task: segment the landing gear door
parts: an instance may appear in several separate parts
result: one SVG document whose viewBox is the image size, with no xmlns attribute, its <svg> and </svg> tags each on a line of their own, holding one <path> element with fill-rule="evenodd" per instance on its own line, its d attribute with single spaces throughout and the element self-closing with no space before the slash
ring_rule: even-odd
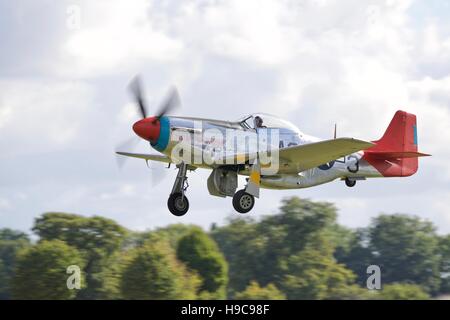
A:
<svg viewBox="0 0 450 320">
<path fill-rule="evenodd" d="M 222 197 L 230 196 L 231 197 L 233 196 L 237 188 L 238 183 L 238 179 L 237 172 L 225 170 L 220 168 L 217 168 L 212 171 L 207 181 L 208 190 L 211 195 Z"/>
</svg>

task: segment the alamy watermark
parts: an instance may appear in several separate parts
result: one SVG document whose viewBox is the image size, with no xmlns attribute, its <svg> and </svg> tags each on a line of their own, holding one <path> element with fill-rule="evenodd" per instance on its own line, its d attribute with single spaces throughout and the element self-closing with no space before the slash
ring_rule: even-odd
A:
<svg viewBox="0 0 450 320">
<path fill-rule="evenodd" d="M 381 290 L 381 270 L 379 266 L 377 265 L 371 265 L 367 267 L 366 272 L 366 273 L 370 275 L 367 279 L 366 284 L 367 289 L 372 290 Z"/>
<path fill-rule="evenodd" d="M 261 166 L 262 174 L 277 174 L 280 162 L 279 152 L 280 146 L 280 135 L 279 130 L 274 128 L 269 129 L 257 130 L 259 132 L 230 129 L 220 130 L 216 128 L 202 129 L 202 121 L 194 121 L 193 128 L 189 128 L 189 130 L 173 128 L 170 137 L 170 142 L 172 145 L 171 154 L 171 158 L 176 164 L 182 162 L 186 164 L 229 165 L 252 164 L 257 161 Z"/>
<path fill-rule="evenodd" d="M 68 289 L 71 290 L 77 289 L 77 290 L 81 289 L 81 270 L 79 266 L 75 265 L 71 265 L 67 267 L 66 272 L 67 274 L 71 274 L 67 279 L 66 284 Z"/>
<path fill-rule="evenodd" d="M 70 30 L 79 30 L 81 27 L 81 7 L 78 5 L 72 4 L 67 7 L 66 12 L 67 16 L 66 23 L 66 27 Z"/>
</svg>

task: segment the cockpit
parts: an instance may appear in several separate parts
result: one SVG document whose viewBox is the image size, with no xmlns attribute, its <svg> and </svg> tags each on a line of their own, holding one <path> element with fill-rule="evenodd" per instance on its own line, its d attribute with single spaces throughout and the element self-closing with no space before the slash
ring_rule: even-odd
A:
<svg viewBox="0 0 450 320">
<path fill-rule="evenodd" d="M 254 114 L 248 115 L 238 120 L 239 124 L 246 129 L 270 128 L 286 129 L 292 131 L 296 133 L 300 133 L 299 129 L 294 125 L 288 121 L 284 120 L 272 115 L 261 113 Z"/>
</svg>

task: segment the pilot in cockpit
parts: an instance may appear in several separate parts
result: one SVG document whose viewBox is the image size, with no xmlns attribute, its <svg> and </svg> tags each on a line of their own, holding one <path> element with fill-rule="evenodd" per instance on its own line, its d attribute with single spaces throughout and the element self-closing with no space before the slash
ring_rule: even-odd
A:
<svg viewBox="0 0 450 320">
<path fill-rule="evenodd" d="M 255 129 L 260 128 L 265 128 L 267 127 L 263 126 L 263 121 L 261 117 L 260 116 L 256 116 L 254 119 L 254 125 Z"/>
</svg>

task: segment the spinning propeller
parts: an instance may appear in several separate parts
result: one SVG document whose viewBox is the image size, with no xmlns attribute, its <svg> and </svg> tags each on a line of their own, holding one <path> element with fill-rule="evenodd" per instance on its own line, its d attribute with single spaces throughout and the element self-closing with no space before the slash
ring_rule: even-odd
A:
<svg viewBox="0 0 450 320">
<path fill-rule="evenodd" d="M 160 134 L 160 118 L 171 112 L 171 111 L 180 106 L 180 99 L 177 91 L 175 87 L 171 88 L 165 98 L 156 110 L 155 116 L 148 116 L 148 109 L 144 97 L 141 84 L 141 80 L 139 76 L 135 76 L 130 83 L 128 87 L 133 96 L 138 108 L 138 114 L 142 118 L 133 124 L 133 131 L 141 138 L 148 141 L 153 144 L 158 142 Z M 139 141 L 137 136 L 118 145 L 115 151 L 129 151 L 135 148 Z M 151 162 L 151 168 L 155 169 L 153 182 L 155 180 L 160 180 L 162 176 L 161 172 L 156 172 L 158 168 L 162 169 L 161 165 Z M 117 163 L 119 167 L 122 167 L 127 158 L 125 157 L 117 156 Z"/>
<path fill-rule="evenodd" d="M 160 132 L 160 118 L 162 117 L 180 105 L 180 100 L 176 88 L 172 88 L 159 106 L 156 116 L 148 117 L 148 110 L 142 94 L 140 77 L 136 76 L 131 82 L 129 86 L 130 90 L 134 96 L 136 102 L 138 106 L 138 110 L 142 118 L 133 125 L 133 129 L 138 136 L 155 144 L 158 139 Z"/>
</svg>

